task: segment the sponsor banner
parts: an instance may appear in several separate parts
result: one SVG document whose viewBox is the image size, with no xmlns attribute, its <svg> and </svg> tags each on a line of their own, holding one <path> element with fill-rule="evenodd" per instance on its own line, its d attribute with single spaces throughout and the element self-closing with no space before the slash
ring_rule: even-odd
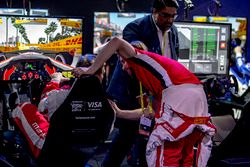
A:
<svg viewBox="0 0 250 167">
<path fill-rule="evenodd" d="M 0 46 L 0 51 L 3 52 L 8 52 L 20 50 L 16 47 L 8 47 Z"/>
<path fill-rule="evenodd" d="M 71 37 L 61 40 L 56 41 L 46 44 L 26 44 L 18 43 L 18 47 L 8 47 L 0 46 L 0 51 L 4 52 L 8 52 L 12 51 L 21 50 L 31 49 L 38 50 L 49 50 L 59 52 L 69 52 L 73 54 L 82 54 L 82 36 L 80 33 L 79 35 Z"/>
<path fill-rule="evenodd" d="M 30 47 L 31 48 L 35 48 L 43 50 L 50 50 L 60 52 L 71 52 L 75 49 L 77 54 L 81 54 L 82 52 L 82 35 L 80 34 L 78 35 L 61 40 L 56 41 L 46 44 L 27 44 L 26 46 Z"/>
<path fill-rule="evenodd" d="M 224 17 L 213 17 L 211 21 L 214 22 L 218 21 L 223 22 L 223 21 L 226 22 L 228 21 L 228 18 Z"/>
<path fill-rule="evenodd" d="M 79 112 L 100 111 L 102 109 L 103 105 L 101 101 L 72 101 L 71 104 L 72 108 L 72 112 Z"/>
<path fill-rule="evenodd" d="M 15 20 L 15 24 L 41 24 L 44 25 L 42 24 L 47 25 L 47 19 L 26 19 L 18 20 L 19 19 Z"/>
<path fill-rule="evenodd" d="M 41 48 L 45 48 L 60 47 L 66 47 L 81 46 L 82 44 L 82 36 L 81 34 L 76 36 L 75 36 L 60 40 L 56 41 L 46 44 L 30 44 L 26 46 L 37 46 Z"/>
<path fill-rule="evenodd" d="M 68 48 L 64 47 L 53 47 L 49 48 L 38 48 L 41 50 L 49 50 L 59 52 L 69 52 L 70 54 L 73 50 L 77 50 L 76 51 L 77 54 L 81 54 L 82 52 L 82 51 L 81 47 L 75 48 L 77 47 L 66 47 Z"/>
<path fill-rule="evenodd" d="M 64 19 L 62 20 L 60 20 L 61 26 L 66 26 L 76 28 L 81 28 L 81 22 L 79 21 L 72 21 Z"/>
<path fill-rule="evenodd" d="M 198 16 L 194 18 L 193 21 L 198 22 L 207 22 L 207 17 L 205 16 L 199 16 L 198 18 Z"/>
</svg>

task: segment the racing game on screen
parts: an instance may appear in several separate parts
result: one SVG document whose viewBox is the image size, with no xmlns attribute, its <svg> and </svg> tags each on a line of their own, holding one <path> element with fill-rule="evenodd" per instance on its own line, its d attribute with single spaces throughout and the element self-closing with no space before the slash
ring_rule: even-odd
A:
<svg viewBox="0 0 250 167">
<path fill-rule="evenodd" d="M 70 60 L 75 54 L 82 54 L 82 19 L 78 18 L 60 17 L 41 17 L 29 16 L 31 17 L 23 16 L 9 16 L 0 16 L 0 52 L 6 53 L 22 51 L 28 50 L 49 52 L 52 53 L 61 53 L 61 55 L 58 59 L 61 57 L 60 61 L 67 64 L 71 63 Z"/>
</svg>

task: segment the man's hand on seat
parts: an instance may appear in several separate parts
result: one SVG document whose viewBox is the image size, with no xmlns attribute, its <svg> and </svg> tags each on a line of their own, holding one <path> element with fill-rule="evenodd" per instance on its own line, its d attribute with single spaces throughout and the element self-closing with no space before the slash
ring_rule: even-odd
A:
<svg viewBox="0 0 250 167">
<path fill-rule="evenodd" d="M 61 83 L 65 81 L 69 81 L 69 78 L 66 78 L 62 76 L 62 73 L 58 72 L 54 73 L 51 75 L 51 81 L 59 83 Z"/>
<path fill-rule="evenodd" d="M 82 76 L 80 75 L 89 75 L 89 73 L 87 73 L 87 72 L 89 68 L 87 67 L 77 67 L 73 69 L 72 74 L 76 77 L 78 78 Z"/>
</svg>

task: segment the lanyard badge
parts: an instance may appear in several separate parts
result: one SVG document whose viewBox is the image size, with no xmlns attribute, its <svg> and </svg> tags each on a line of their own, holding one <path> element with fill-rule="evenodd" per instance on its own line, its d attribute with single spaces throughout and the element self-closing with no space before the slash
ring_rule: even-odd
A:
<svg viewBox="0 0 250 167">
<path fill-rule="evenodd" d="M 146 136 L 149 136 L 151 132 L 152 126 L 152 120 L 148 118 L 143 115 L 142 115 L 140 119 L 139 130 L 139 134 Z M 144 107 L 144 103 L 143 96 L 142 85 L 140 81 L 140 94 L 141 108 L 144 113 L 145 108 Z M 149 113 L 152 113 L 153 112 L 152 103 L 153 98 L 150 94 L 149 99 Z"/>
</svg>

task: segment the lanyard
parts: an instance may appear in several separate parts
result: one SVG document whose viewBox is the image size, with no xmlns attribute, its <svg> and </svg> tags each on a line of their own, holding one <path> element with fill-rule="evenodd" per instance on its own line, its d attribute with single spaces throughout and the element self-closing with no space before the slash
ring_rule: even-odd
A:
<svg viewBox="0 0 250 167">
<path fill-rule="evenodd" d="M 143 83 L 139 82 L 140 90 L 140 98 L 142 111 L 144 112 L 144 104 L 143 95 L 142 84 Z M 150 93 L 148 100 L 149 98 L 149 113 L 152 113 L 153 111 L 152 105 L 153 97 Z"/>
<path fill-rule="evenodd" d="M 162 35 L 162 48 L 161 46 L 162 55 L 165 55 L 166 45 L 166 41 L 167 43 L 166 38 L 166 36 L 167 32 L 164 32 Z"/>
</svg>

